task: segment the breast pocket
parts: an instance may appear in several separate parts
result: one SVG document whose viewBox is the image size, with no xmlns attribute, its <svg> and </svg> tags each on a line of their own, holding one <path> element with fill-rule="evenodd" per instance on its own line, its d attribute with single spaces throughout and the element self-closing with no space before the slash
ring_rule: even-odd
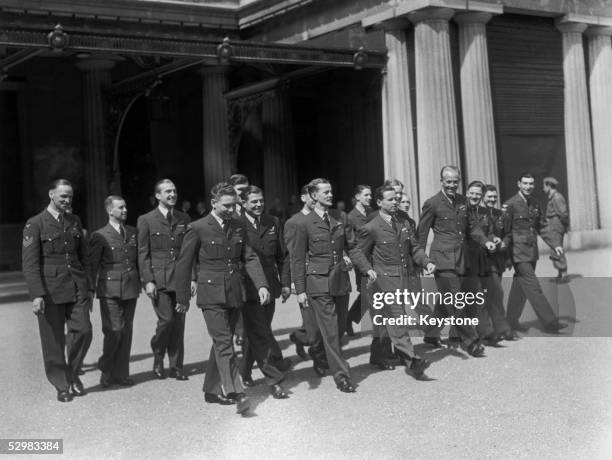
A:
<svg viewBox="0 0 612 460">
<path fill-rule="evenodd" d="M 233 237 L 231 243 L 231 257 L 234 258 L 238 258 L 241 256 L 243 244 L 244 244 L 244 241 L 242 237 Z"/>
<path fill-rule="evenodd" d="M 60 249 L 62 249 L 63 244 L 61 244 L 61 234 L 58 232 L 52 232 L 54 233 L 41 234 L 41 243 L 43 251 L 43 255 L 50 255 L 55 253 L 64 252 Z"/>
<path fill-rule="evenodd" d="M 150 239 L 151 249 L 167 249 L 168 245 L 168 235 L 160 232 L 154 232 L 150 234 Z"/>
<path fill-rule="evenodd" d="M 321 233 L 320 234 L 316 234 L 312 236 L 311 245 L 312 252 L 319 253 L 325 253 L 330 251 L 330 234 Z"/>
<path fill-rule="evenodd" d="M 204 252 L 205 257 L 210 258 L 218 258 L 223 257 L 224 253 L 223 251 L 225 247 L 224 246 L 222 241 L 220 239 L 216 240 L 208 240 L 203 243 L 202 248 Z"/>
</svg>

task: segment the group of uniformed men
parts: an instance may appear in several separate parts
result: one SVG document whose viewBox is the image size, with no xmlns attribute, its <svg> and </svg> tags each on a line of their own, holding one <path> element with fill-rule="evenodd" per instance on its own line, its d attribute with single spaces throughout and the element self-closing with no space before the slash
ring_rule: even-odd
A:
<svg viewBox="0 0 612 460">
<path fill-rule="evenodd" d="M 355 385 L 341 347 L 343 333 L 353 335 L 352 324 L 360 321 L 366 309 L 359 297 L 349 310 L 350 270 L 355 269 L 358 290 L 368 297 L 377 292 L 421 289 L 420 271 L 434 275 L 439 293 L 487 290 L 485 308 L 470 310 L 436 304 L 435 317 L 478 315 L 480 326 L 452 326 L 447 345 L 462 348 L 472 356 L 483 356 L 485 344 L 495 346 L 502 340 L 515 340 L 523 329 L 518 322 L 527 298 L 547 331 L 556 332 L 567 326 L 558 321 L 535 276 L 538 233 L 553 249 L 552 259 L 563 277 L 567 269 L 562 246 L 563 234 L 567 229 L 567 209 L 552 177 L 544 181 L 550 202 L 545 215 L 531 197 L 535 179 L 527 172 L 518 177 L 518 193 L 497 210 L 497 188 L 475 180 L 467 187 L 467 198 L 457 193 L 461 175 L 455 166 L 446 166 L 440 171 L 441 191 L 425 201 L 418 225 L 407 214 L 410 204 L 400 181 L 389 180 L 375 190 L 364 184 L 355 188 L 353 209 L 346 215 L 334 211 L 332 186 L 327 179 L 314 179 L 301 189 L 303 208 L 284 223 L 265 212 L 264 192 L 239 173 L 211 189 L 212 212 L 195 222 L 176 208 L 177 189 L 168 178 L 155 184 L 156 208 L 138 218 L 137 229 L 127 225 L 127 206 L 123 197 L 111 195 L 103 202 L 109 217 L 108 224 L 87 236 L 78 217 L 70 212 L 74 189 L 69 181 L 60 178 L 49 186 L 49 207 L 27 221 L 23 233 L 23 271 L 38 319 L 46 376 L 57 391 L 57 400 L 65 402 L 87 394 L 78 375 L 92 339 L 90 315 L 94 294 L 99 298 L 104 338 L 102 355 L 98 361 L 101 387 L 130 386 L 129 363 L 135 307 L 142 286 L 151 301 L 159 322 L 150 344 L 154 356 L 153 373 L 156 378 L 189 379 L 183 369 L 185 316 L 193 296 L 202 312 L 212 343 L 203 389 L 206 403 L 235 404 L 239 414 L 250 410 L 244 387 L 255 385 L 250 372 L 256 362 L 274 399 L 289 397 L 282 384 L 291 362 L 284 358 L 271 328 L 276 299 L 296 294 L 304 324 L 289 336 L 302 360 L 312 358 L 314 371 L 321 377 L 329 371 L 341 392 L 355 392 Z M 420 380 L 431 363 L 415 354 L 408 327 L 388 323 L 374 327 L 369 363 L 385 371 L 402 363 L 408 374 Z M 510 264 L 515 270 L 507 314 L 504 310 L 501 275 Z M 424 343 L 441 348 L 440 327 L 425 328 Z M 404 304 L 387 304 L 378 313 L 389 319 L 405 314 Z M 238 361 L 233 336 L 242 337 L 243 359 Z M 431 229 L 434 235 L 428 255 L 424 252 Z M 416 310 L 431 313 L 427 305 L 418 305 Z M 168 355 L 169 372 L 164 369 L 164 355 Z M 369 207 L 374 198 L 378 211 Z"/>
</svg>

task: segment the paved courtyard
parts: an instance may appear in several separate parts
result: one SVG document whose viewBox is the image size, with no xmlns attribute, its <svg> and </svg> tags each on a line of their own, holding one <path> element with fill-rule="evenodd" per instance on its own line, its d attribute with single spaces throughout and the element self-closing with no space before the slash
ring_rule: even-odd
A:
<svg viewBox="0 0 612 460">
<path fill-rule="evenodd" d="M 101 351 L 102 339 L 98 301 L 93 306 L 94 341 L 87 357 L 83 381 L 90 394 L 67 404 L 57 403 L 54 390 L 44 376 L 37 326 L 28 301 L 0 305 L 0 352 L 3 395 L 0 404 L 0 438 L 63 438 L 66 458 L 498 458 L 611 458 L 612 440 L 612 249 L 569 253 L 570 274 L 576 274 L 569 285 L 556 289 L 550 282 L 545 291 L 559 302 L 561 315 L 572 319 L 572 332 L 556 337 L 538 332 L 532 309 L 528 305 L 521 321 L 534 326 L 523 339 L 500 348 L 487 348 L 486 358 L 474 359 L 461 352 L 425 348 L 416 337 L 417 350 L 435 362 L 428 371 L 431 381 L 416 381 L 404 374 L 403 368 L 384 373 L 368 366 L 369 337 L 365 334 L 351 339 L 344 348 L 359 390 L 354 395 L 337 392 L 331 377 L 318 378 L 312 370 L 312 363 L 299 360 L 287 334 L 300 323 L 294 296 L 287 304 L 279 304 L 273 327 L 283 350 L 296 363 L 286 382 L 291 399 L 278 401 L 269 397 L 258 369 L 253 372 L 260 385 L 250 392 L 255 405 L 250 418 L 236 415 L 233 406 L 205 405 L 201 389 L 210 343 L 200 311 L 193 305 L 187 316 L 185 362 L 190 378 L 187 382 L 152 379 L 152 356 L 148 344 L 156 319 L 149 301 L 142 295 L 137 306 L 131 373 L 137 384 L 132 388 L 103 390 L 99 385 L 99 372 L 93 367 Z M 537 271 L 542 276 L 553 275 L 551 263 L 543 256 Z"/>
</svg>

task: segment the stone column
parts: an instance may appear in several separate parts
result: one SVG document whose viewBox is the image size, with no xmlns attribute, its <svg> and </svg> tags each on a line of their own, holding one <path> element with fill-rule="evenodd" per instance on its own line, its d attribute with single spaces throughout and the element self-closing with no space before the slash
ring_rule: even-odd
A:
<svg viewBox="0 0 612 460">
<path fill-rule="evenodd" d="M 107 106 L 103 93 L 111 84 L 111 70 L 115 64 L 114 60 L 91 57 L 80 61 L 76 65 L 83 73 L 83 88 L 84 122 L 86 141 L 85 163 L 86 209 L 86 227 L 90 232 L 94 231 L 104 225 L 108 218 L 103 203 L 108 194 L 107 157 L 108 140 L 106 136 Z"/>
<path fill-rule="evenodd" d="M 454 14 L 453 10 L 446 8 L 430 8 L 408 14 L 408 17 L 415 25 L 416 106 L 417 110 L 417 141 L 419 176 L 419 197 L 424 201 L 439 190 L 439 172 L 442 166 L 449 164 L 460 166 L 456 111 L 449 37 L 449 21 Z"/>
<path fill-rule="evenodd" d="M 590 87 L 591 112 L 595 170 L 597 183 L 599 217 L 601 229 L 612 228 L 612 198 L 610 194 L 609 182 L 612 175 L 612 47 L 611 43 L 612 27 L 592 27 L 587 30 L 589 55 L 590 71 L 589 83 Z"/>
<path fill-rule="evenodd" d="M 287 207 L 289 196 L 297 193 L 296 164 L 293 137 L 291 109 L 289 97 L 285 88 L 280 88 L 263 100 L 262 107 L 263 147 L 264 191 L 268 210 L 272 206 L 275 199 L 280 199 L 282 206 Z"/>
<path fill-rule="evenodd" d="M 202 77 L 203 117 L 203 153 L 204 175 L 204 191 L 207 197 L 211 188 L 217 183 L 228 179 L 232 173 L 229 143 L 228 119 L 227 106 L 224 94 L 228 90 L 227 74 L 229 70 L 229 66 L 204 66 L 198 71 Z"/>
<path fill-rule="evenodd" d="M 584 51 L 582 34 L 587 28 L 586 24 L 572 23 L 558 23 L 557 27 L 563 35 L 564 96 L 565 140 L 566 152 L 568 197 L 570 214 L 570 222 L 572 230 L 592 230 L 597 228 L 597 206 L 595 190 L 595 178 L 594 174 L 589 111 Z"/>
<path fill-rule="evenodd" d="M 410 90 L 409 65 L 404 27 L 408 26 L 407 22 L 380 25 L 385 31 L 385 40 L 388 56 L 388 60 L 383 78 L 382 97 L 384 168 L 385 179 L 397 178 L 405 184 L 405 191 L 412 201 L 412 205 L 418 215 L 420 207 L 413 129 L 412 104 Z"/>
<path fill-rule="evenodd" d="M 459 25 L 460 72 L 463 122 L 466 167 L 465 176 L 468 181 L 479 180 L 499 186 L 496 146 L 487 45 L 486 24 L 492 17 L 491 13 L 471 12 L 457 15 L 453 18 Z"/>
</svg>

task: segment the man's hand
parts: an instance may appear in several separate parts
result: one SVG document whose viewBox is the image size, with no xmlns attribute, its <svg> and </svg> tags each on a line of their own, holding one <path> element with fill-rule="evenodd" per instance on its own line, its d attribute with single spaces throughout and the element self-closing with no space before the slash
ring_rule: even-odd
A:
<svg viewBox="0 0 612 460">
<path fill-rule="evenodd" d="M 434 273 L 436 269 L 436 265 L 434 263 L 430 262 L 426 265 L 425 270 L 425 274 L 429 275 L 430 274 Z"/>
<path fill-rule="evenodd" d="M 290 296 L 291 294 L 291 288 L 287 287 L 282 287 L 281 292 L 282 303 L 285 303 Z"/>
<path fill-rule="evenodd" d="M 307 294 L 305 293 L 300 293 L 302 294 L 298 294 L 298 303 L 302 305 L 304 307 L 309 307 L 307 296 Z"/>
<path fill-rule="evenodd" d="M 369 269 L 371 270 L 368 270 L 367 275 L 369 279 L 370 282 L 372 282 L 376 281 L 377 277 L 377 273 L 373 269 Z"/>
<path fill-rule="evenodd" d="M 353 265 L 351 259 L 346 255 L 344 255 L 343 258 L 345 265 L 347 270 L 351 270 L 353 267 Z"/>
<path fill-rule="evenodd" d="M 563 247 L 559 246 L 554 248 L 555 251 L 558 256 L 562 256 L 564 253 Z"/>
<path fill-rule="evenodd" d="M 44 314 L 45 308 L 45 303 L 43 298 L 42 297 L 38 297 L 33 300 L 33 304 L 32 309 L 33 313 L 38 316 Z"/>
<path fill-rule="evenodd" d="M 176 312 L 181 313 L 186 313 L 188 310 L 190 305 L 186 304 L 177 303 L 176 307 L 175 308 Z"/>
<path fill-rule="evenodd" d="M 145 291 L 147 296 L 152 300 L 156 300 L 157 296 L 157 292 L 155 283 L 153 282 L 147 282 L 145 286 Z"/>
<path fill-rule="evenodd" d="M 491 241 L 487 241 L 485 244 L 486 249 L 490 252 L 494 252 L 496 248 L 496 244 L 495 243 Z"/>
<path fill-rule="evenodd" d="M 493 242 L 497 245 L 501 244 L 502 242 L 501 238 L 497 237 L 499 236 L 494 236 L 492 240 L 493 240 Z"/>
<path fill-rule="evenodd" d="M 297 295 L 297 293 L 295 288 L 295 284 L 293 283 L 291 283 L 291 294 Z"/>
<path fill-rule="evenodd" d="M 270 301 L 270 294 L 269 290 L 265 287 L 261 287 L 258 292 L 259 296 L 260 305 L 265 305 L 269 303 Z"/>
<path fill-rule="evenodd" d="M 191 297 L 194 297 L 197 293 L 197 282 L 195 281 L 191 281 L 191 287 L 190 289 L 191 293 Z"/>
</svg>

